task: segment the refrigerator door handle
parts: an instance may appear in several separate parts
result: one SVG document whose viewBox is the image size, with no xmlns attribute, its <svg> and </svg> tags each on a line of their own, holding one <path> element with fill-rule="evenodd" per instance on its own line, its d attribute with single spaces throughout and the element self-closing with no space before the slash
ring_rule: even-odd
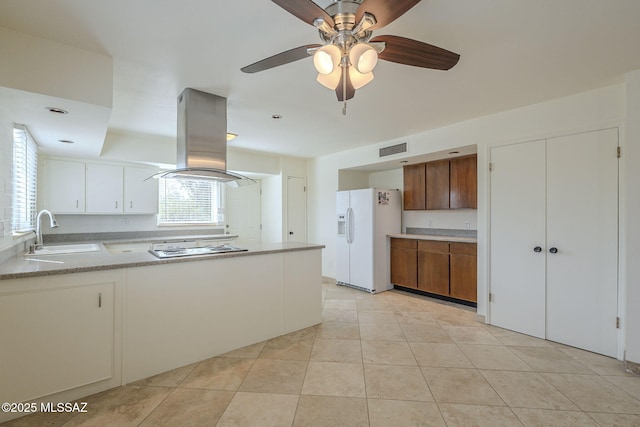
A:
<svg viewBox="0 0 640 427">
<path fill-rule="evenodd" d="M 345 218 L 345 239 L 347 244 L 351 243 L 350 242 L 349 238 L 350 230 L 350 208 L 347 208 Z"/>
<path fill-rule="evenodd" d="M 347 230 L 347 241 L 350 245 L 353 241 L 353 228 L 354 230 L 353 223 L 353 210 L 350 208 L 348 208 L 347 213 L 347 225 L 348 223 Z"/>
</svg>

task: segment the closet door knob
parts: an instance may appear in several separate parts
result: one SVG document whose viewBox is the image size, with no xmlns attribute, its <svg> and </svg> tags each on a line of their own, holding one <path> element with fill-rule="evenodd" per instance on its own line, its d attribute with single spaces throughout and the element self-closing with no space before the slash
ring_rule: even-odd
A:
<svg viewBox="0 0 640 427">
<path fill-rule="evenodd" d="M 543 249 L 539 246 L 535 246 L 537 247 L 534 247 L 533 251 L 536 253 L 540 253 L 542 250 Z"/>
<path fill-rule="evenodd" d="M 550 253 L 555 254 L 559 251 L 558 250 L 556 247 L 553 247 L 549 249 L 549 251 Z"/>
</svg>

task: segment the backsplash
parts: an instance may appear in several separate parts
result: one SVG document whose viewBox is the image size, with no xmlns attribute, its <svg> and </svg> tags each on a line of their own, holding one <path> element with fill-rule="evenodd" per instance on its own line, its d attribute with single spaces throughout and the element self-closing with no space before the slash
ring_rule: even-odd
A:
<svg viewBox="0 0 640 427">
<path fill-rule="evenodd" d="M 183 229 L 135 231 L 117 232 L 78 233 L 58 234 L 47 234 L 43 235 L 43 239 L 44 243 L 54 243 L 69 242 L 90 241 L 121 240 L 140 239 L 150 238 L 154 239 L 166 237 L 178 236 L 198 236 L 224 234 L 225 230 L 221 228 L 207 228 L 205 229 Z"/>
<path fill-rule="evenodd" d="M 448 229 L 426 228 L 422 228 L 406 227 L 406 234 L 434 235 L 439 236 L 471 237 L 473 238 L 477 238 L 477 230 L 457 229 Z"/>
</svg>

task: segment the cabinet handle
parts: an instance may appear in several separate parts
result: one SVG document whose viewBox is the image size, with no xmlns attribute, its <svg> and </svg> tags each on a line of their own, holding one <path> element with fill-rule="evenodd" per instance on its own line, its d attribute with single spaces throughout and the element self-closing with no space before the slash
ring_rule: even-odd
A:
<svg viewBox="0 0 640 427">
<path fill-rule="evenodd" d="M 102 295 L 103 294 L 99 293 L 98 298 L 98 307 L 101 308 L 102 304 Z"/>
<path fill-rule="evenodd" d="M 117 210 L 118 206 L 118 201 L 115 201 L 115 207 Z"/>
<path fill-rule="evenodd" d="M 559 251 L 558 250 L 556 247 L 553 247 L 549 249 L 549 251 L 550 253 L 555 254 Z"/>
<path fill-rule="evenodd" d="M 130 201 L 130 208 L 133 208 L 133 203 L 134 202 Z"/>
<path fill-rule="evenodd" d="M 76 200 L 76 208 L 80 207 L 79 206 L 79 200 Z"/>
<path fill-rule="evenodd" d="M 540 253 L 542 250 L 543 249 L 539 246 L 535 246 L 537 247 L 534 247 L 533 251 L 536 253 Z"/>
</svg>

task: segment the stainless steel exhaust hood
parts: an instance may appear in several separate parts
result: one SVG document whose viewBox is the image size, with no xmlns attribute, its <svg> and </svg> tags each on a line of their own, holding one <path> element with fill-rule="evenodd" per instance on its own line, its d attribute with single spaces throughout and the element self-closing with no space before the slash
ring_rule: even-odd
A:
<svg viewBox="0 0 640 427">
<path fill-rule="evenodd" d="M 168 177 L 215 180 L 225 182 L 231 185 L 248 185 L 256 183 L 252 179 L 226 170 L 227 132 L 226 98 L 189 88 L 185 88 L 178 98 L 177 137 L 177 169 L 160 173 L 155 176 Z"/>
</svg>

